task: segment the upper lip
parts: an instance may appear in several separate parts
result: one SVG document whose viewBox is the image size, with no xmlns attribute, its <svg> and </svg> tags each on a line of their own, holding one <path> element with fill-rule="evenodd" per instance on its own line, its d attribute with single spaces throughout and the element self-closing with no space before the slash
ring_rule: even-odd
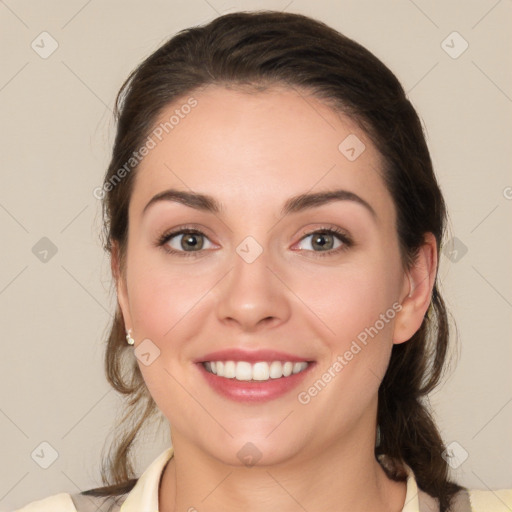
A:
<svg viewBox="0 0 512 512">
<path fill-rule="evenodd" d="M 313 360 L 306 358 L 274 350 L 269 350 L 263 349 L 251 351 L 233 348 L 229 348 L 209 353 L 195 360 L 196 363 L 211 361 L 246 361 L 251 363 L 265 361 L 279 361 L 302 362 L 310 362 Z"/>
</svg>

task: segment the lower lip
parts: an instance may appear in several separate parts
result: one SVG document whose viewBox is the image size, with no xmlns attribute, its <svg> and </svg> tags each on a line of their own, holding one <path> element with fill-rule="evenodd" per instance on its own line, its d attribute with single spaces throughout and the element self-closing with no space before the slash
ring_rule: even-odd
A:
<svg viewBox="0 0 512 512">
<path fill-rule="evenodd" d="M 275 399 L 289 392 L 300 384 L 306 376 L 315 365 L 315 362 L 310 362 L 307 368 L 301 372 L 289 376 L 276 379 L 270 379 L 266 381 L 240 381 L 233 378 L 228 378 L 220 377 L 207 371 L 204 367 L 202 363 L 197 363 L 200 371 L 208 383 L 215 391 L 232 400 L 240 402 L 261 402 Z"/>
</svg>

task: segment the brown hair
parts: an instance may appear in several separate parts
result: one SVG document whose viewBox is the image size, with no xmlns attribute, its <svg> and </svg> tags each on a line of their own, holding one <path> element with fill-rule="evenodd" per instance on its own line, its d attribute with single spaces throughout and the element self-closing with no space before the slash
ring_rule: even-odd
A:
<svg viewBox="0 0 512 512">
<path fill-rule="evenodd" d="M 105 248 L 112 256 L 115 247 L 123 276 L 128 229 L 128 209 L 137 165 L 113 186 L 113 179 L 149 135 L 160 113 L 170 104 L 210 84 L 257 90 L 279 85 L 307 92 L 355 120 L 368 135 L 384 158 L 382 173 L 397 210 L 397 230 L 404 268 L 410 267 L 427 232 L 433 232 L 440 249 L 446 222 L 445 204 L 435 176 L 419 118 L 395 75 L 367 49 L 321 22 L 302 15 L 270 11 L 232 13 L 218 17 L 206 25 L 183 30 L 166 42 L 135 69 L 124 83 L 117 97 L 115 113 L 117 130 L 111 161 L 105 176 L 103 205 Z M 440 381 L 448 351 L 449 330 L 448 315 L 438 288 L 437 273 L 431 303 L 420 328 L 407 343 L 394 345 L 388 369 L 379 389 L 377 418 L 381 440 L 375 451 L 376 457 L 384 453 L 387 463 L 383 466 L 391 480 L 405 480 L 404 462 L 412 468 L 420 489 L 439 499 L 441 511 L 449 510 L 450 500 L 462 487 L 449 480 L 447 464 L 441 455 L 445 447 L 425 400 L 427 395 Z M 101 471 L 105 487 L 87 491 L 96 496 L 119 495 L 130 491 L 136 482 L 130 460 L 131 447 L 141 427 L 158 410 L 145 385 L 142 375 L 125 340 L 124 322 L 118 305 L 107 343 L 105 365 L 107 379 L 116 391 L 128 397 L 128 406 L 110 448 L 111 456 Z"/>
</svg>

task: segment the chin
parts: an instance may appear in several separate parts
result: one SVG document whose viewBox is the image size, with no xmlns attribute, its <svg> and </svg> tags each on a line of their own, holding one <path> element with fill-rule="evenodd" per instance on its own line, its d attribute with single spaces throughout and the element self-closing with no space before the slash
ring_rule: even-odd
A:
<svg viewBox="0 0 512 512">
<path fill-rule="evenodd" d="M 238 467 L 257 467 L 274 466 L 286 462 L 303 451 L 303 447 L 301 447 L 297 441 L 294 441 L 289 438 L 285 440 L 280 435 L 271 440 L 272 434 L 267 438 L 263 435 L 260 437 L 248 434 L 224 440 L 222 444 L 214 446 L 209 441 L 205 448 L 214 458 L 225 464 Z"/>
</svg>

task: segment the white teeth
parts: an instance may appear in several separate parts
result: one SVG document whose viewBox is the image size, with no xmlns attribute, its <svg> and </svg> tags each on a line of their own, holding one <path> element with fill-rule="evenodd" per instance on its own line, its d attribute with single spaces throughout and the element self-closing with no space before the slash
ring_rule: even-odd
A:
<svg viewBox="0 0 512 512">
<path fill-rule="evenodd" d="M 293 363 L 291 362 L 285 362 L 283 366 L 283 376 L 287 377 L 292 374 L 293 367 Z"/>
<path fill-rule="evenodd" d="M 298 373 L 304 369 L 301 362 L 295 362 L 293 365 L 293 374 L 294 374 Z"/>
<path fill-rule="evenodd" d="M 235 378 L 236 374 L 236 366 L 234 361 L 226 361 L 224 364 L 224 377 L 229 378 Z"/>
<path fill-rule="evenodd" d="M 236 366 L 236 380 L 242 380 L 246 381 L 252 379 L 252 368 L 250 363 L 246 362 L 238 362 Z"/>
<path fill-rule="evenodd" d="M 252 367 L 252 372 L 253 380 L 264 381 L 269 379 L 270 375 L 269 368 L 269 364 L 266 362 L 256 362 Z"/>
<path fill-rule="evenodd" d="M 269 373 L 270 377 L 275 379 L 276 378 L 280 378 L 283 374 L 283 365 L 278 361 L 274 361 L 270 364 Z"/>
<path fill-rule="evenodd" d="M 250 363 L 245 361 L 208 361 L 203 363 L 206 370 L 220 377 L 231 378 L 241 381 L 248 381 L 250 380 L 263 381 L 285 377 L 304 371 L 308 366 L 308 362 L 283 362 L 279 361 Z"/>
</svg>

